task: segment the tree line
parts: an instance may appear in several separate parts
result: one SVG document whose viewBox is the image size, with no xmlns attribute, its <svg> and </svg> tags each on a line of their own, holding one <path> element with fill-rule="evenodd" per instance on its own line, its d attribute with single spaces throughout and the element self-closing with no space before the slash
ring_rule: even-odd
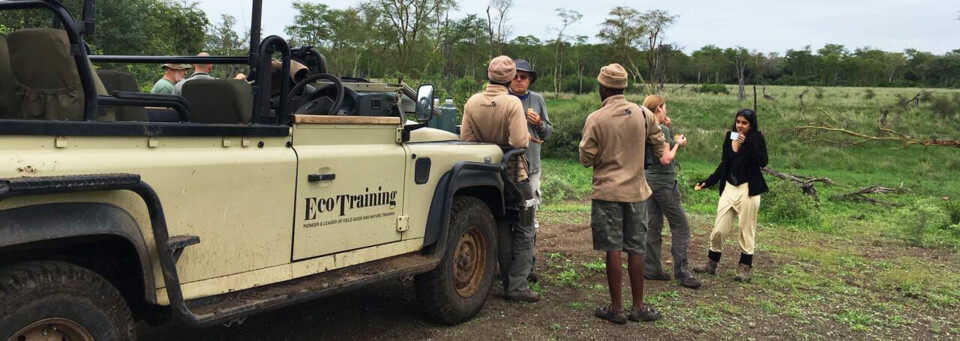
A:
<svg viewBox="0 0 960 341">
<path fill-rule="evenodd" d="M 611 9 L 594 37 L 568 34 L 567 28 L 581 21 L 582 15 L 574 10 L 558 8 L 549 16 L 536 18 L 548 23 L 549 33 L 546 37 L 514 31 L 509 22 L 513 0 L 490 0 L 485 12 L 454 18 L 459 0 L 367 0 L 349 8 L 334 9 L 322 4 L 303 1 L 292 4 L 297 12 L 292 24 L 283 29 L 291 46 L 311 45 L 318 48 L 327 58 L 330 71 L 348 77 L 429 80 L 454 93 L 475 91 L 485 78 L 486 61 L 500 53 L 528 60 L 539 73 L 536 89 L 542 92 L 589 92 L 595 90 L 594 73 L 602 66 L 612 62 L 619 62 L 630 70 L 636 84 L 646 84 L 651 89 L 666 83 L 689 84 L 717 83 L 822 86 L 960 87 L 960 49 L 940 55 L 913 49 L 892 52 L 868 47 L 851 48 L 836 44 L 828 44 L 818 49 L 808 46 L 779 53 L 763 53 L 740 46 L 726 47 L 707 45 L 688 53 L 664 39 L 678 17 L 661 10 L 643 10 L 622 6 Z M 193 3 L 170 0 L 99 0 L 97 4 L 97 32 L 88 41 L 98 54 L 192 55 L 202 50 L 218 55 L 236 55 L 246 53 L 247 38 L 237 33 L 238 19 L 224 14 L 214 23 Z M 36 11 L 8 11 L 0 15 L 0 32 L 49 25 L 50 15 Z M 147 83 L 159 72 L 156 68 L 141 66 L 124 66 Z M 67 0 L 72 13 L 79 14 L 80 0 Z M 227 74 L 232 70 L 218 69 L 218 73 Z"/>
</svg>

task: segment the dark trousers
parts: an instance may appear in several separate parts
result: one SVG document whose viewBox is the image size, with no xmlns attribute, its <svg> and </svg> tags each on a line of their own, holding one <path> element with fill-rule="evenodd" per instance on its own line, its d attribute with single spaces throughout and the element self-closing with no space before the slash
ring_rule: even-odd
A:
<svg viewBox="0 0 960 341">
<path fill-rule="evenodd" d="M 530 206 L 524 208 L 521 212 L 521 223 L 505 223 L 498 224 L 498 262 L 505 293 L 509 295 L 529 290 L 527 278 L 532 268 L 532 259 L 534 252 L 535 229 L 533 222 L 533 209 L 531 200 L 533 196 L 532 190 L 528 182 L 524 182 L 517 184 L 525 203 L 530 202 Z"/>
<path fill-rule="evenodd" d="M 674 277 L 681 277 L 689 275 L 687 268 L 687 249 L 690 238 L 690 231 L 687 219 L 681 204 L 681 197 L 677 182 L 670 183 L 647 182 L 652 190 L 652 196 L 647 200 L 648 226 L 645 245 L 645 274 L 657 274 L 662 272 L 661 258 L 663 219 L 665 215 L 669 223 L 672 239 L 671 246 L 671 251 L 674 261 Z"/>
</svg>

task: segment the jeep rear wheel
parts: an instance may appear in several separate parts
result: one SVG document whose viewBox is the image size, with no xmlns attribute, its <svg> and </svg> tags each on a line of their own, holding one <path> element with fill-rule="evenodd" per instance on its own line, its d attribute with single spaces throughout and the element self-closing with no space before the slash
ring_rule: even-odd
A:
<svg viewBox="0 0 960 341">
<path fill-rule="evenodd" d="M 63 262 L 42 261 L 21 263 L 0 269 L 0 324 L 0 340 L 14 341 L 49 340 L 79 340 L 83 341 L 102 340 L 136 340 L 132 316 L 120 293 L 106 280 L 92 271 Z"/>
<path fill-rule="evenodd" d="M 430 319 L 443 324 L 455 324 L 463 322 L 475 316 L 483 306 L 492 286 L 495 264 L 495 237 L 496 223 L 488 207 L 479 199 L 471 197 L 455 197 L 451 214 L 448 238 L 443 258 L 439 266 L 432 271 L 415 277 L 417 302 L 421 309 Z"/>
</svg>

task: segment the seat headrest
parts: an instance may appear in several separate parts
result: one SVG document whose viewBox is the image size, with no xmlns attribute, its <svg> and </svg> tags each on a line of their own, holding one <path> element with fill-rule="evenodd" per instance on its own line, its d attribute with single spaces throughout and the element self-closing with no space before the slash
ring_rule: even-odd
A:
<svg viewBox="0 0 960 341">
<path fill-rule="evenodd" d="M 139 86 L 135 78 L 130 74 L 126 72 L 114 70 L 97 70 L 97 73 L 103 84 L 108 94 L 112 93 L 113 91 L 132 92 L 139 92 Z"/>
<path fill-rule="evenodd" d="M 17 94 L 20 98 L 20 109 L 22 117 L 30 119 L 73 120 L 82 119 L 84 98 L 82 85 L 76 63 L 71 51 L 69 39 L 65 31 L 53 28 L 33 28 L 15 31 L 8 36 L 7 41 L 10 54 L 10 63 Z M 97 94 L 107 94 L 97 76 L 93 76 Z M 92 71 L 94 66 L 90 65 Z"/>
<path fill-rule="evenodd" d="M 198 123 L 219 123 L 228 124 L 249 123 L 251 119 L 253 106 L 253 93 L 250 84 L 242 80 L 219 80 L 198 79 L 188 81 L 183 84 L 182 96 L 186 98 L 190 106 L 191 121 Z"/>
<path fill-rule="evenodd" d="M 105 88 L 106 94 L 111 94 L 115 91 L 128 92 L 139 92 L 139 87 L 135 78 L 130 74 L 126 72 L 114 70 L 97 70 L 98 77 L 102 82 Z M 120 106 L 116 108 L 116 121 L 149 121 L 144 107 L 138 106 Z"/>
</svg>

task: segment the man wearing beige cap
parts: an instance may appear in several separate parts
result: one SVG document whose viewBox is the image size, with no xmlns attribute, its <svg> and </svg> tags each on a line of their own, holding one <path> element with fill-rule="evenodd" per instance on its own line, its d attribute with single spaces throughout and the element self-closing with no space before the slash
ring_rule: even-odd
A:
<svg viewBox="0 0 960 341">
<path fill-rule="evenodd" d="M 530 138 L 526 119 L 520 99 L 509 94 L 508 87 L 516 74 L 515 62 L 507 56 L 500 56 L 491 60 L 488 69 L 489 84 L 484 92 L 474 95 L 465 103 L 461 131 L 461 140 L 465 141 L 491 143 L 514 148 L 527 148 Z M 530 272 L 534 240 L 533 211 L 533 195 L 528 179 L 526 158 L 521 156 L 519 160 L 508 161 L 508 173 L 514 178 L 508 179 L 516 184 L 521 193 L 524 205 L 521 214 L 520 224 L 499 224 L 498 229 L 498 261 L 506 299 L 513 301 L 535 302 L 539 300 L 539 295 L 529 289 L 527 278 Z"/>
<path fill-rule="evenodd" d="M 187 64 L 163 64 L 162 67 L 164 74 L 163 78 L 157 81 L 151 90 L 151 94 L 161 94 L 170 95 L 174 94 L 176 84 L 184 79 L 186 74 L 187 69 L 191 68 L 191 66 Z"/>
<path fill-rule="evenodd" d="M 623 94 L 628 84 L 626 71 L 620 64 L 611 64 L 602 68 L 597 79 L 603 107 L 587 116 L 579 148 L 579 160 L 584 167 L 593 167 L 591 225 L 594 249 L 606 252 L 606 271 L 612 306 L 596 308 L 595 316 L 622 325 L 628 319 L 635 322 L 658 320 L 661 314 L 650 306 L 643 304 L 644 242 L 647 220 L 645 200 L 651 196 L 651 190 L 644 177 L 644 156 L 645 144 L 650 143 L 654 158 L 661 159 L 665 139 L 653 113 L 627 100 Z M 631 283 L 632 305 L 627 314 L 623 311 L 621 287 L 622 275 L 622 254 L 625 250 L 628 255 L 628 275 Z"/>
</svg>

